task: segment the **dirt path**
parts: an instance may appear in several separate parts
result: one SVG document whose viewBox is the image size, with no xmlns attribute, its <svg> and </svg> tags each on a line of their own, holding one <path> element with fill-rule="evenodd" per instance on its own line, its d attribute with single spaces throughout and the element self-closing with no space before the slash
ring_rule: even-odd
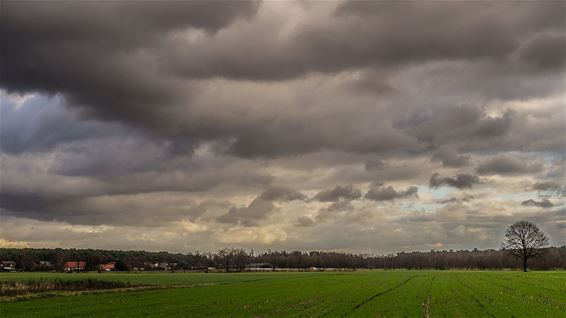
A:
<svg viewBox="0 0 566 318">
<path fill-rule="evenodd" d="M 432 290 L 432 286 L 434 281 L 436 277 L 436 276 L 437 275 L 433 276 L 430 282 L 428 290 L 428 295 L 425 301 L 422 303 L 423 307 L 423 317 L 425 318 L 429 318 L 430 316 L 431 296 Z"/>
<path fill-rule="evenodd" d="M 356 310 L 362 306 L 380 296 L 388 293 L 402 286 L 407 283 L 411 280 L 422 275 L 414 275 L 405 280 L 398 284 L 382 292 L 377 293 L 366 299 L 352 308 L 352 311 Z"/>
</svg>

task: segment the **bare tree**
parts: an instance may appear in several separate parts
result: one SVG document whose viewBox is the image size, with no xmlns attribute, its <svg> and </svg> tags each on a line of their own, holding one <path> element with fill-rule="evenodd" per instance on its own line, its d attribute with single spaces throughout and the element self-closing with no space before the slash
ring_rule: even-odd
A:
<svg viewBox="0 0 566 318">
<path fill-rule="evenodd" d="M 230 253 L 231 253 L 234 265 L 236 268 L 238 272 L 241 272 L 246 266 L 249 262 L 251 258 L 244 249 L 232 249 Z"/>
<path fill-rule="evenodd" d="M 505 232 L 505 236 L 504 247 L 513 255 L 522 259 L 523 265 L 523 271 L 527 272 L 527 262 L 529 258 L 542 254 L 543 252 L 542 248 L 548 245 L 548 239 L 544 233 L 533 223 L 523 220 L 510 225 Z"/>
</svg>

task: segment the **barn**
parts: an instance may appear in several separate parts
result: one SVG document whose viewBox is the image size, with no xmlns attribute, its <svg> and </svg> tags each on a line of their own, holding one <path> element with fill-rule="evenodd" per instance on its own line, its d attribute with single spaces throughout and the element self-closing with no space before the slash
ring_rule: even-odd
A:
<svg viewBox="0 0 566 318">
<path fill-rule="evenodd" d="M 108 262 L 110 263 L 100 264 L 98 267 L 99 271 L 111 271 L 115 270 L 115 266 L 116 262 Z"/>
<path fill-rule="evenodd" d="M 68 261 L 67 263 L 66 261 L 63 267 L 64 271 L 70 272 L 72 271 L 76 271 L 85 270 L 86 266 L 86 261 Z"/>
</svg>

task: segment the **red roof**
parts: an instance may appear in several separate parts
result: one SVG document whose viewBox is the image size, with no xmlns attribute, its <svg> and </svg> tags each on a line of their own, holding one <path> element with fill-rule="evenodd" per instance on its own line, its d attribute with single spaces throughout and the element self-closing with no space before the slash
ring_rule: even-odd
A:
<svg viewBox="0 0 566 318">
<path fill-rule="evenodd" d="M 64 264 L 64 268 L 84 268 L 86 265 L 86 261 L 69 261 Z"/>
<path fill-rule="evenodd" d="M 113 270 L 115 267 L 116 262 L 110 262 L 105 264 L 101 264 L 100 263 L 99 268 L 106 270 Z"/>
</svg>

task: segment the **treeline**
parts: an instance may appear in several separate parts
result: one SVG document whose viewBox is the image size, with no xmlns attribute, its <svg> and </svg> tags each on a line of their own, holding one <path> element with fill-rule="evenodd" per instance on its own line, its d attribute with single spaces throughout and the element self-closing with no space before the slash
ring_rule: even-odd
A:
<svg viewBox="0 0 566 318">
<path fill-rule="evenodd" d="M 387 269 L 495 269 L 521 268 L 520 261 L 504 250 L 449 250 L 422 252 L 403 252 L 395 254 L 378 256 L 363 254 L 315 251 L 310 252 L 288 251 L 271 251 L 260 253 L 239 249 L 224 249 L 214 253 L 190 253 L 186 254 L 162 252 L 81 249 L 31 249 L 0 248 L 0 261 L 14 261 L 18 270 L 30 271 L 47 270 L 63 270 L 64 263 L 68 261 L 86 261 L 86 270 L 96 270 L 99 264 L 110 262 L 117 262 L 117 270 L 145 270 L 165 268 L 172 270 L 197 270 L 206 271 L 213 268 L 228 271 L 240 271 L 251 268 L 284 268 L 301 270 L 306 269 L 328 270 Z M 529 261 L 529 268 L 539 270 L 566 269 L 566 246 L 544 248 L 544 254 Z M 150 266 L 153 264 L 170 264 L 175 266 Z"/>
</svg>

